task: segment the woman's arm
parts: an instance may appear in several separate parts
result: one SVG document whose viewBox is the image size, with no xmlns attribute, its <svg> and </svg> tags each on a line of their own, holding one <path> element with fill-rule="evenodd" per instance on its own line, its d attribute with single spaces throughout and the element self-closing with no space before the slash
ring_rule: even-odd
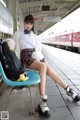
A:
<svg viewBox="0 0 80 120">
<path fill-rule="evenodd" d="M 37 35 L 35 36 L 36 40 L 35 51 L 40 52 L 41 52 L 42 48 L 41 40 L 39 39 Z"/>
<path fill-rule="evenodd" d="M 42 53 L 41 54 L 42 46 L 41 41 L 36 34 L 36 40 L 35 51 L 36 51 L 35 56 L 39 56 L 39 59 L 41 57 L 40 61 L 45 62 L 46 61 Z M 37 54 L 39 55 L 36 55 Z"/>
</svg>

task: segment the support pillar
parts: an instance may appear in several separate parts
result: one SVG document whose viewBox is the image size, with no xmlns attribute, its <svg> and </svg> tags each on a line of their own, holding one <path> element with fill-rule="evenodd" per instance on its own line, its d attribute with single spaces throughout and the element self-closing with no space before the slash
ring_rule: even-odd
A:
<svg viewBox="0 0 80 120">
<path fill-rule="evenodd" d="M 17 31 L 17 24 L 16 13 L 17 3 L 16 5 L 16 0 L 8 0 L 4 1 L 6 2 L 6 7 L 9 11 L 13 17 L 13 32 Z"/>
</svg>

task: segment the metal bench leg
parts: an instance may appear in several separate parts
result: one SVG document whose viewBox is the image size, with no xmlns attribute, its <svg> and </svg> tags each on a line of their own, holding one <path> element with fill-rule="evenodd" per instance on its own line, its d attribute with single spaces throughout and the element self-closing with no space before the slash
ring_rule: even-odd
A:
<svg viewBox="0 0 80 120">
<path fill-rule="evenodd" d="M 28 86 L 29 91 L 30 95 L 31 102 L 32 106 L 32 110 L 34 111 L 32 111 L 35 116 L 39 116 L 38 115 L 37 111 L 36 113 L 35 110 L 34 104 L 31 91 L 31 86 Z"/>
<path fill-rule="evenodd" d="M 27 86 L 27 87 L 29 90 L 31 103 L 32 105 L 32 114 L 36 115 L 34 116 L 39 116 L 38 112 L 35 112 L 35 108 L 32 96 L 31 87 L 32 86 Z M 13 87 L 11 90 L 10 95 L 14 89 L 19 90 L 23 88 L 19 87 L 21 88 L 17 87 Z M 30 112 L 30 114 L 31 114 L 31 113 Z"/>
</svg>

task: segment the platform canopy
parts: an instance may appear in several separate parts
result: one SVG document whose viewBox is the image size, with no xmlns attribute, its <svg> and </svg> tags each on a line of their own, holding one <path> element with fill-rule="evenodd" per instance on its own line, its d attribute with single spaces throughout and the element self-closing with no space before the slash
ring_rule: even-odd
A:
<svg viewBox="0 0 80 120">
<path fill-rule="evenodd" d="M 67 16 L 69 14 L 75 10 L 80 7 L 80 0 L 18 0 L 23 14 L 25 16 L 29 14 L 32 14 L 34 16 L 35 20 L 35 31 L 39 32 L 37 33 L 39 34 L 43 32 L 47 29 L 54 25 L 54 24 L 58 22 L 63 18 Z"/>
</svg>

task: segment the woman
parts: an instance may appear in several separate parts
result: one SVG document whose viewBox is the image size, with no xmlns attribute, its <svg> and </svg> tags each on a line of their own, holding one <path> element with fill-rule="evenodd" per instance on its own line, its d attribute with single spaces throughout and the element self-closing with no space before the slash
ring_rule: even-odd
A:
<svg viewBox="0 0 80 120">
<path fill-rule="evenodd" d="M 49 108 L 47 104 L 47 95 L 45 94 L 46 78 L 46 74 L 50 76 L 52 79 L 53 80 L 57 83 L 64 88 L 67 94 L 67 95 L 71 96 L 74 101 L 79 101 L 80 99 L 80 97 L 69 87 L 57 73 L 50 67 L 43 56 L 42 57 L 41 50 L 41 45 L 40 41 L 37 36 L 34 32 L 33 30 L 34 26 L 34 19 L 32 15 L 29 15 L 24 18 L 24 30 L 21 30 L 15 34 L 14 38 L 17 46 L 16 48 L 16 52 L 19 53 L 19 46 L 20 48 L 20 52 L 21 62 L 26 64 L 27 67 L 31 69 L 39 71 L 41 81 L 39 85 L 39 90 L 41 98 L 41 101 L 39 105 L 39 110 L 42 112 L 43 116 L 48 117 L 50 116 Z M 39 58 L 35 58 L 38 54 L 36 53 L 40 53 L 40 55 L 38 57 L 41 55 L 41 59 Z M 36 50 L 37 52 L 35 52 Z"/>
</svg>

